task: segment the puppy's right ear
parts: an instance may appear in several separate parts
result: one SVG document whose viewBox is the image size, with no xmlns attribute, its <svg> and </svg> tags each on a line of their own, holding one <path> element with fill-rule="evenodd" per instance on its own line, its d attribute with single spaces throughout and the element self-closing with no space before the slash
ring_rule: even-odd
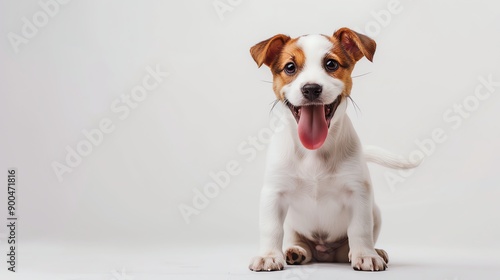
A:
<svg viewBox="0 0 500 280">
<path fill-rule="evenodd" d="M 274 60 L 275 60 L 285 44 L 291 39 L 288 35 L 279 34 L 257 44 L 250 49 L 250 52 L 253 58 L 259 67 L 264 64 L 270 67 Z"/>
</svg>

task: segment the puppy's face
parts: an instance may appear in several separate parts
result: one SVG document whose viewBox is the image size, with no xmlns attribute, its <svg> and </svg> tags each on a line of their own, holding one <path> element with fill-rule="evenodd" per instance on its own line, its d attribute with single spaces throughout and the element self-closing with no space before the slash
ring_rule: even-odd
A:
<svg viewBox="0 0 500 280">
<path fill-rule="evenodd" d="M 299 138 L 304 146 L 309 149 L 317 149 L 322 146 L 328 134 L 328 130 L 335 114 L 344 113 L 336 111 L 340 104 L 345 102 L 350 93 L 352 85 L 351 74 L 356 62 L 365 55 L 371 62 L 377 45 L 372 39 L 346 28 L 342 28 L 335 32 L 333 36 L 317 35 L 307 35 L 292 39 L 285 35 L 279 34 L 252 47 L 250 52 L 259 67 L 264 64 L 271 68 L 273 76 L 273 89 L 278 99 L 286 104 L 297 121 Z"/>
</svg>

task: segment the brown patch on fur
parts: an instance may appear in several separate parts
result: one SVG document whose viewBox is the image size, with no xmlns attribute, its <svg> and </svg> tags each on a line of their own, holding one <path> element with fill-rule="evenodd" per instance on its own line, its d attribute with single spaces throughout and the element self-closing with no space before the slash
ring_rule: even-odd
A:
<svg viewBox="0 0 500 280">
<path fill-rule="evenodd" d="M 259 67 L 263 64 L 265 64 L 270 67 L 280 53 L 284 45 L 291 39 L 288 35 L 278 34 L 253 46 L 250 50 L 252 57 Z"/>
<path fill-rule="evenodd" d="M 367 36 L 363 35 L 344 27 L 336 31 L 333 35 L 340 43 L 346 52 L 350 54 L 356 62 L 364 56 L 370 61 L 373 61 L 373 56 L 376 49 L 376 42 Z"/>
<path fill-rule="evenodd" d="M 284 100 L 284 96 L 281 92 L 282 87 L 292 82 L 298 75 L 303 68 L 306 60 L 305 56 L 302 50 L 296 44 L 298 37 L 288 42 L 283 48 L 277 59 L 275 61 L 271 66 L 271 70 L 273 75 L 273 89 L 277 98 L 280 100 Z M 285 65 L 292 62 L 296 65 L 296 72 L 292 75 L 288 75 L 284 70 Z"/>
<path fill-rule="evenodd" d="M 352 80 L 351 76 L 355 63 L 364 56 L 371 61 L 373 60 L 373 56 L 376 48 L 376 44 L 374 40 L 364 35 L 355 32 L 347 28 L 341 28 L 330 37 L 323 35 L 332 42 L 333 47 L 324 59 L 335 59 L 340 65 L 338 70 L 331 72 L 327 72 L 329 75 L 344 82 L 344 90 L 341 94 L 345 97 L 349 97 L 352 87 Z"/>
<path fill-rule="evenodd" d="M 352 87 L 352 83 L 351 74 L 354 67 L 355 62 L 348 56 L 339 43 L 334 37 L 324 36 L 332 42 L 333 47 L 325 57 L 325 61 L 329 59 L 333 59 L 337 61 L 341 66 L 335 71 L 331 72 L 326 72 L 331 76 L 344 82 L 344 90 L 341 94 L 345 97 L 349 96 Z"/>
</svg>

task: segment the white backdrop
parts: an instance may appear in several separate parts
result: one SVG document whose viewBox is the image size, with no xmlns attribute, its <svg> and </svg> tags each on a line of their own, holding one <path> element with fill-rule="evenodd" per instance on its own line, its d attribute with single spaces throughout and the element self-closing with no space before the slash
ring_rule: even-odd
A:
<svg viewBox="0 0 500 280">
<path fill-rule="evenodd" d="M 463 254 L 498 260 L 500 228 L 499 184 L 500 146 L 499 114 L 500 110 L 500 7 L 493 1 L 228 1 L 54 1 L 0 1 L 1 66 L 0 85 L 0 169 L 3 175 L 11 166 L 18 169 L 19 241 L 28 259 L 30 245 L 43 244 L 71 248 L 77 244 L 129 246 L 182 246 L 193 249 L 207 245 L 248 244 L 257 248 L 258 198 L 263 176 L 271 104 L 273 97 L 270 70 L 257 68 L 249 54 L 249 47 L 280 32 L 294 36 L 312 33 L 332 34 L 335 29 L 346 26 L 372 36 L 378 43 L 373 65 L 365 59 L 358 63 L 353 75 L 369 74 L 355 78 L 352 96 L 360 109 L 349 108 L 349 113 L 363 143 L 378 145 L 405 156 L 425 155 L 425 162 L 410 175 L 371 165 L 371 172 L 384 222 L 379 243 L 388 247 L 408 246 L 428 248 L 450 255 Z M 235 175 L 229 175 L 227 185 L 217 192 L 211 174 L 226 170 L 229 164 Z M 0 192 L 1 217 L 7 216 L 5 187 Z M 5 258 L 7 230 L 2 225 L 0 249 Z M 209 199 L 195 198 L 205 189 L 210 188 Z M 192 211 L 187 223 L 178 207 Z M 94 135 L 92 144 L 84 134 Z M 248 259 L 252 252 L 241 254 Z"/>
</svg>

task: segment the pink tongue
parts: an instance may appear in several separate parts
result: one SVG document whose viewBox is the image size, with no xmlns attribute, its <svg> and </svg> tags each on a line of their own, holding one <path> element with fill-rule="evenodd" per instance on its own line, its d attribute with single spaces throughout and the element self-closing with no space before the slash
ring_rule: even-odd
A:
<svg viewBox="0 0 500 280">
<path fill-rule="evenodd" d="M 323 105 L 312 105 L 308 106 L 301 106 L 300 118 L 298 124 L 298 129 L 299 137 L 302 143 L 306 148 L 311 150 L 320 148 L 323 144 L 327 136 L 328 132 L 328 127 L 325 116 L 324 107 Z"/>
</svg>

